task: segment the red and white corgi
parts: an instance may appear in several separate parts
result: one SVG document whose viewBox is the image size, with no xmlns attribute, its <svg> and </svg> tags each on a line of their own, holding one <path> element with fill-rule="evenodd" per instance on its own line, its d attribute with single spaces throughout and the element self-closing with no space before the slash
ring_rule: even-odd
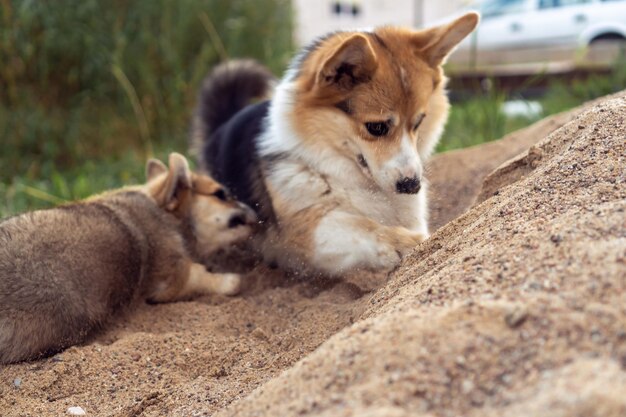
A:
<svg viewBox="0 0 626 417">
<path fill-rule="evenodd" d="M 456 45 L 476 27 L 480 16 L 470 12 L 449 24 L 419 31 L 385 26 L 371 31 L 335 32 L 317 40 L 296 57 L 283 79 L 278 82 L 271 100 L 248 105 L 251 99 L 269 95 L 275 82 L 267 70 L 251 61 L 235 61 L 218 66 L 205 80 L 194 125 L 194 139 L 200 150 L 202 167 L 229 188 L 236 198 L 254 208 L 265 224 L 258 246 L 268 260 L 293 270 L 305 269 L 333 275 L 356 269 L 389 270 L 397 266 L 403 256 L 428 237 L 426 184 L 423 166 L 438 141 L 448 116 L 449 104 L 445 90 L 446 81 L 441 65 Z"/>
</svg>

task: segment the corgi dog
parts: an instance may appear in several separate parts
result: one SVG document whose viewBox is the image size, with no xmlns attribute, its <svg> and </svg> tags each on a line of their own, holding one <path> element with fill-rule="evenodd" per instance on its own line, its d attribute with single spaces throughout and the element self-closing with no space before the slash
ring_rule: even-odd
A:
<svg viewBox="0 0 626 417">
<path fill-rule="evenodd" d="M 199 153 L 202 167 L 231 190 L 234 196 L 255 209 L 265 227 L 255 240 L 267 260 L 290 270 L 310 270 L 327 275 L 340 275 L 348 271 L 362 269 L 381 271 L 394 269 L 405 255 L 428 237 L 426 181 L 424 177 L 424 164 L 438 142 L 447 119 L 449 108 L 442 65 L 449 54 L 478 24 L 479 14 L 468 13 L 448 24 L 419 31 L 385 26 L 371 31 L 335 32 L 316 40 L 295 58 L 285 75 L 276 85 L 271 99 L 248 105 L 251 101 L 271 94 L 274 81 L 269 71 L 251 61 L 228 62 L 217 67 L 204 81 L 193 126 L 192 139 Z"/>
<path fill-rule="evenodd" d="M 240 275 L 209 273 L 200 262 L 211 253 L 248 237 L 256 217 L 251 209 L 233 200 L 221 185 L 209 177 L 192 173 L 185 158 L 173 152 L 169 158 L 169 168 L 156 159 L 147 163 L 147 183 L 142 186 L 123 188 L 80 202 L 19 215 L 0 222 L 0 364 L 33 359 L 54 353 L 83 341 L 115 314 L 138 298 L 154 302 L 166 302 L 187 298 L 193 294 L 212 293 L 232 295 L 239 291 Z"/>
</svg>

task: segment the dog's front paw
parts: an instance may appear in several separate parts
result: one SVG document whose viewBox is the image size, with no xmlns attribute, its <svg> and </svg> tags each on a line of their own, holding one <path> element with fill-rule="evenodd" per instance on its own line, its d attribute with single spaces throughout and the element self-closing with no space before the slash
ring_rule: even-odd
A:
<svg viewBox="0 0 626 417">
<path fill-rule="evenodd" d="M 422 233 L 418 232 L 413 232 L 410 234 L 410 238 L 412 241 L 412 246 L 414 247 L 418 245 L 427 239 L 428 239 L 429 235 L 427 234 Z"/>
<path fill-rule="evenodd" d="M 242 278 L 240 274 L 232 273 L 228 273 L 224 274 L 220 274 L 219 282 L 217 284 L 215 290 L 218 294 L 226 295 L 230 296 L 238 294 L 241 290 L 242 284 Z"/>
<path fill-rule="evenodd" d="M 395 245 L 396 249 L 400 252 L 403 257 L 411 252 L 421 243 L 429 237 L 426 234 L 409 230 L 404 228 L 399 228 L 396 232 L 396 238 Z"/>
<path fill-rule="evenodd" d="M 400 265 L 402 257 L 402 252 L 399 250 L 391 246 L 386 246 L 379 248 L 376 265 L 374 265 L 374 269 L 377 270 L 391 271 Z"/>
</svg>

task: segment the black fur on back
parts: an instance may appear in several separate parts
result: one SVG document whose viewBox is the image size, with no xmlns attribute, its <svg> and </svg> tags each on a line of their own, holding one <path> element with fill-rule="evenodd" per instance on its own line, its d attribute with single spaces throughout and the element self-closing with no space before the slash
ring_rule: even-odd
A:
<svg viewBox="0 0 626 417">
<path fill-rule="evenodd" d="M 264 182 L 264 174 L 257 148 L 257 139 L 264 128 L 263 123 L 267 115 L 269 107 L 269 100 L 248 106 L 238 113 L 214 132 L 202 150 L 203 164 L 210 174 L 218 181 L 228 188 L 237 200 L 243 202 L 255 210 L 261 221 L 273 221 L 274 213 Z"/>
<path fill-rule="evenodd" d="M 201 167 L 217 180 L 228 188 L 237 200 L 244 202 L 255 210 L 262 221 L 272 221 L 275 216 L 265 187 L 263 171 L 257 149 L 257 139 L 263 130 L 269 107 L 269 101 L 262 101 L 255 104 L 249 104 L 254 99 L 268 98 L 274 79 L 269 70 L 254 61 L 246 60 L 228 62 L 217 67 L 211 72 L 204 82 L 194 123 L 193 139 L 195 150 L 199 157 Z"/>
<path fill-rule="evenodd" d="M 255 61 L 249 60 L 234 60 L 221 63 L 210 72 L 203 82 L 199 97 L 197 109 L 193 124 L 192 147 L 196 152 L 200 151 L 206 142 L 210 139 L 210 135 L 242 109 L 251 103 L 252 99 L 260 99 L 268 97 L 275 78 L 268 69 Z"/>
</svg>

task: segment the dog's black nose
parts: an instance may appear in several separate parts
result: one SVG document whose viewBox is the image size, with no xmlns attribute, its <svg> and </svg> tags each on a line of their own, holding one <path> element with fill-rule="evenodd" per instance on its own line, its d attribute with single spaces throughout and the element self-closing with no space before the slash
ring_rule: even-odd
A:
<svg viewBox="0 0 626 417">
<path fill-rule="evenodd" d="M 398 193 L 413 194 L 418 193 L 421 187 L 419 177 L 414 177 L 410 178 L 406 177 L 396 183 L 396 189 Z"/>
<path fill-rule="evenodd" d="M 228 224 L 228 228 L 234 228 L 246 224 L 246 219 L 245 214 L 241 213 L 239 213 L 234 215 L 229 219 Z"/>
</svg>

